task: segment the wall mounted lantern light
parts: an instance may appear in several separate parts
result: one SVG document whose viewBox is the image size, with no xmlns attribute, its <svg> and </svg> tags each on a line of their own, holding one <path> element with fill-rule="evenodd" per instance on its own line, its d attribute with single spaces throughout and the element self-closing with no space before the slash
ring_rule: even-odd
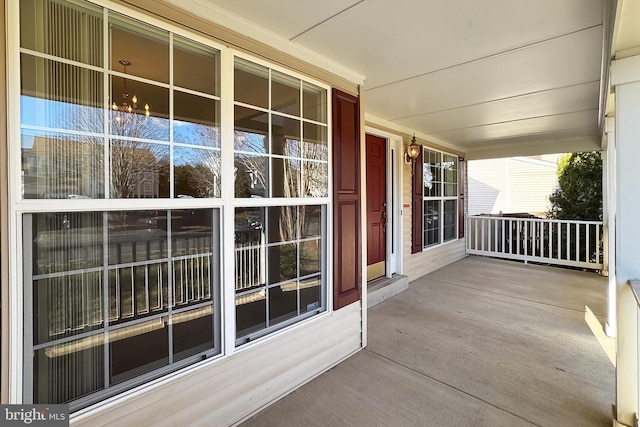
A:
<svg viewBox="0 0 640 427">
<path fill-rule="evenodd" d="M 418 157 L 420 153 L 421 147 L 416 141 L 415 133 L 412 138 L 411 143 L 407 148 L 406 152 L 405 153 L 405 163 L 409 164 L 413 162 Z"/>
</svg>

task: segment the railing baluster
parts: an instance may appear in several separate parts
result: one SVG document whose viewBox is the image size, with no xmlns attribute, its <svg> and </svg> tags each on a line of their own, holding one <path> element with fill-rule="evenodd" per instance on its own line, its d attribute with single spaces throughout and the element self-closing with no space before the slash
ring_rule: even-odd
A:
<svg viewBox="0 0 640 427">
<path fill-rule="evenodd" d="M 570 223 L 566 223 L 566 230 L 567 234 L 566 239 L 566 260 L 570 261 L 571 260 L 570 253 L 570 232 L 571 230 Z"/>
<path fill-rule="evenodd" d="M 527 263 L 528 251 L 528 234 L 529 236 L 528 229 L 529 223 L 528 221 L 524 221 L 525 230 L 524 231 L 524 238 L 523 242 L 524 248 L 525 264 Z"/>
<path fill-rule="evenodd" d="M 586 236 L 585 243 L 586 247 L 585 256 L 585 262 L 589 262 L 590 260 L 590 224 L 585 224 L 586 230 Z"/>
<path fill-rule="evenodd" d="M 513 221 L 511 218 L 509 221 L 509 254 L 513 254 Z"/>
<path fill-rule="evenodd" d="M 553 229 L 553 223 L 550 221 L 547 222 L 548 226 L 548 254 L 547 258 L 551 259 L 552 257 L 552 249 Z"/>
<path fill-rule="evenodd" d="M 594 238 L 596 247 L 596 252 L 595 263 L 598 264 L 600 263 L 600 224 L 596 224 L 596 233 Z"/>
<path fill-rule="evenodd" d="M 469 236 L 466 247 L 471 253 L 482 254 L 502 258 L 525 260 L 524 262 L 544 260 L 553 264 L 602 269 L 600 242 L 601 223 L 593 221 L 534 219 L 530 218 L 513 218 L 481 216 L 477 217 L 467 217 L 467 225 L 473 232 L 473 237 Z M 255 274 L 263 275 L 262 269 Z"/>
<path fill-rule="evenodd" d="M 474 219 L 474 249 L 477 250 L 478 250 L 478 219 Z"/>
<path fill-rule="evenodd" d="M 578 223 L 575 224 L 576 234 L 576 252 L 575 261 L 580 261 L 580 245 L 579 247 L 580 239 L 580 224 Z"/>
</svg>

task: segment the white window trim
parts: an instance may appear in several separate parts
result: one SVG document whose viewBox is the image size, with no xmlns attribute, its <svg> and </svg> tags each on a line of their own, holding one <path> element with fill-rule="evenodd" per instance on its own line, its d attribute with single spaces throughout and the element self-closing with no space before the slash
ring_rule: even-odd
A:
<svg viewBox="0 0 640 427">
<path fill-rule="evenodd" d="M 444 173 L 441 171 L 441 180 L 439 184 L 441 187 L 441 196 L 424 196 L 424 185 L 422 186 L 423 190 L 423 195 L 422 199 L 423 207 L 423 214 L 421 219 L 423 237 L 422 248 L 422 252 L 434 249 L 460 240 L 459 236 L 458 211 L 459 189 L 456 193 L 456 196 L 444 196 L 445 188 Z M 439 201 L 440 208 L 439 213 L 439 242 L 434 244 L 426 245 L 424 238 L 424 214 L 425 216 L 424 205 L 424 201 Z M 445 241 L 444 238 L 444 202 L 448 200 L 456 200 L 456 218 L 454 221 L 455 226 L 454 237 Z M 424 154 L 425 150 L 429 150 L 438 153 L 440 157 L 440 164 L 442 165 L 444 155 L 448 155 L 456 158 L 456 176 L 458 177 L 460 160 L 458 155 L 445 151 L 427 146 L 423 146 L 422 164 L 424 168 Z M 456 185 L 459 186 L 459 179 L 456 180 Z"/>
<path fill-rule="evenodd" d="M 24 315 L 22 221 L 23 213 L 135 210 L 160 210 L 217 208 L 221 213 L 220 247 L 221 283 L 219 293 L 221 314 L 220 323 L 220 353 L 208 359 L 182 368 L 121 392 L 77 411 L 76 414 L 85 414 L 97 409 L 187 375 L 212 363 L 220 363 L 232 356 L 278 338 L 292 331 L 331 316 L 333 309 L 333 240 L 332 89 L 330 85 L 296 71 L 234 49 L 211 37 L 204 36 L 126 6 L 106 0 L 85 0 L 103 8 L 105 18 L 108 10 L 162 29 L 174 34 L 216 49 L 220 52 L 220 121 L 222 176 L 233 176 L 233 146 L 225 147 L 225 141 L 234 141 L 233 91 L 234 57 L 241 57 L 318 86 L 327 90 L 326 109 L 327 117 L 328 169 L 328 198 L 313 198 L 287 199 L 298 205 L 326 205 L 326 239 L 325 292 L 325 311 L 285 327 L 240 347 L 235 347 L 235 288 L 224 283 L 234 283 L 234 266 L 223 262 L 223 253 L 233 253 L 234 241 L 234 208 L 239 205 L 234 202 L 233 184 L 221 185 L 221 198 L 211 199 L 187 199 L 169 198 L 147 199 L 103 199 L 51 200 L 23 199 L 20 179 L 21 151 L 20 142 L 21 128 L 20 105 L 21 82 L 20 73 L 20 26 L 19 0 L 8 0 L 6 17 L 7 33 L 7 131 L 9 235 L 9 246 L 13 251 L 12 260 L 9 264 L 9 379 L 9 403 L 20 405 L 23 401 Z M 283 204 L 276 198 L 243 201 L 242 206 L 279 206 Z M 105 49 L 102 71 L 116 75 L 107 66 L 109 52 Z M 96 67 L 81 63 L 84 68 L 91 69 Z M 108 27 L 108 21 L 104 19 L 103 26 Z M 104 96 L 108 97 L 109 91 L 105 89 Z M 62 62 L 74 62 L 58 59 Z"/>
</svg>

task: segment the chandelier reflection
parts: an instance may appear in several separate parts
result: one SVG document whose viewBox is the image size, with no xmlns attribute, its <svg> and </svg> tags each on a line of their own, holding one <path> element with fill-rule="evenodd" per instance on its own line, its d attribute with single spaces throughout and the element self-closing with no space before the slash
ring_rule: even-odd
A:
<svg viewBox="0 0 640 427">
<path fill-rule="evenodd" d="M 125 76 L 124 81 L 122 96 L 122 101 L 119 106 L 114 100 L 110 108 L 114 111 L 124 113 L 132 113 L 138 109 L 138 98 L 134 93 L 129 101 L 129 94 L 127 84 L 127 79 Z M 130 61 L 122 59 L 118 61 L 124 68 L 124 74 L 126 75 L 128 66 L 133 65 Z M 150 113 L 150 108 L 148 103 L 145 103 L 144 108 L 144 115 L 149 117 Z M 118 116 L 115 120 L 119 121 L 122 119 Z"/>
</svg>

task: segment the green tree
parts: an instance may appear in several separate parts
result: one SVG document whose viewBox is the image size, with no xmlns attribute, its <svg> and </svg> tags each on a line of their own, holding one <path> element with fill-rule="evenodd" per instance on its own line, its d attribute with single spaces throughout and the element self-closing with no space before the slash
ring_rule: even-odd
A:
<svg viewBox="0 0 640 427">
<path fill-rule="evenodd" d="M 602 220 L 602 162 L 600 152 L 583 152 L 566 155 L 559 161 L 558 172 L 559 187 L 550 195 L 551 209 L 548 216 L 557 219 L 582 220 Z"/>
</svg>

